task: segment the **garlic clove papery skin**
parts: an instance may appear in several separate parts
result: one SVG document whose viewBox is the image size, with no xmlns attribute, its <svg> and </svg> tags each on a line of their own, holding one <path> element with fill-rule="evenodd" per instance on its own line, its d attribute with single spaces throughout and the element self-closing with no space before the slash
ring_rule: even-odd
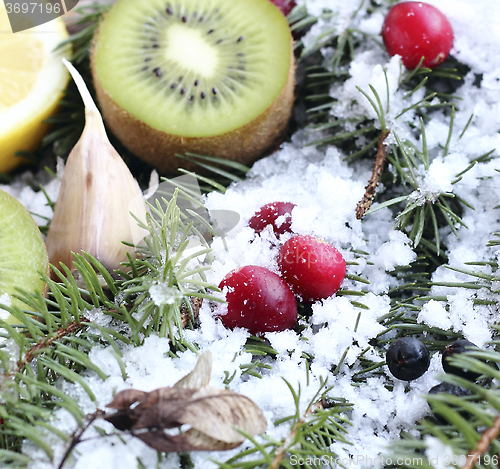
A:
<svg viewBox="0 0 500 469">
<path fill-rule="evenodd" d="M 123 241 L 131 243 L 146 236 L 148 232 L 138 226 L 137 221 L 131 216 L 131 212 L 140 220 L 145 223 L 146 219 L 146 206 L 141 189 L 117 151 L 112 147 L 106 134 L 102 118 L 83 81 L 71 64 L 66 63 L 82 95 L 86 109 L 86 122 L 84 130 L 79 140 L 69 155 L 62 178 L 60 191 L 55 207 L 46 242 L 50 263 L 59 269 L 62 262 L 72 270 L 73 253 L 84 251 L 92 255 L 110 271 L 121 268 L 120 263 L 127 261 L 127 253 L 136 258 L 135 248 L 124 245 Z"/>
</svg>

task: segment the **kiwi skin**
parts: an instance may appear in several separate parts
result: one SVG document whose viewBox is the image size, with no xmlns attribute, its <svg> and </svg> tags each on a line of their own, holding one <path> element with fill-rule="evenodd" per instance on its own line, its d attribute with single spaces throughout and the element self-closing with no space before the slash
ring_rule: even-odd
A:
<svg viewBox="0 0 500 469">
<path fill-rule="evenodd" d="M 176 154 L 194 153 L 224 158 L 247 165 L 251 165 L 268 150 L 276 147 L 282 141 L 293 110 L 295 86 L 295 58 L 293 52 L 293 41 L 292 37 L 290 64 L 287 80 L 280 93 L 266 110 L 247 124 L 224 134 L 207 137 L 185 137 L 168 133 L 155 129 L 132 115 L 118 105 L 100 83 L 95 66 L 95 55 L 99 32 L 94 36 L 91 54 L 91 70 L 98 103 L 105 122 L 122 144 L 135 155 L 155 168 L 163 175 L 175 175 L 180 166 L 186 169 L 199 171 L 200 167 L 176 156 Z"/>
</svg>

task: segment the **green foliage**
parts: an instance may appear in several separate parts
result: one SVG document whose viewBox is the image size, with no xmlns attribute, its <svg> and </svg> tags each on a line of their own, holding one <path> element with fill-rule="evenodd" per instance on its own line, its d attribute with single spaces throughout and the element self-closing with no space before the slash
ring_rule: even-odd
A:
<svg viewBox="0 0 500 469">
<path fill-rule="evenodd" d="M 231 183 L 243 180 L 250 168 L 238 162 L 228 159 L 190 153 L 183 155 L 176 155 L 180 158 L 196 165 L 204 174 L 194 173 L 181 168 L 179 171 L 183 174 L 191 175 L 199 181 L 200 188 L 206 192 L 217 191 L 223 193 L 226 191 L 226 187 Z"/>
<path fill-rule="evenodd" d="M 72 31 L 69 38 L 61 43 L 57 48 L 64 48 L 71 45 L 72 53 L 71 61 L 75 64 L 80 64 L 88 59 L 93 38 L 101 20 L 109 9 L 110 5 L 96 3 L 89 5 L 76 8 L 74 12 L 76 20 L 69 25 Z"/>
<path fill-rule="evenodd" d="M 146 229 L 149 233 L 140 249 L 142 256 L 125 264 L 123 272 L 110 273 L 93 257 L 85 253 L 74 255 L 76 275 L 63 265 L 60 271 L 53 267 L 57 279 L 42 275 L 49 287 L 48 297 L 21 291 L 15 296 L 26 304 L 26 310 L 0 304 L 0 308 L 10 313 L 20 324 L 13 325 L 0 318 L 0 336 L 6 339 L 0 347 L 0 361 L 3 372 L 0 384 L 0 418 L 4 419 L 0 427 L 0 455 L 6 467 L 15 467 L 27 459 L 18 454 L 24 441 L 29 440 L 43 450 L 50 459 L 54 452 L 43 436 L 45 430 L 68 442 L 71 437 L 57 429 L 49 423 L 52 412 L 65 408 L 73 417 L 76 424 L 82 424 L 85 417 L 78 403 L 64 393 L 57 383 L 61 380 L 80 384 L 92 402 L 96 397 L 82 376 L 82 372 L 91 371 L 104 381 L 108 376 L 88 358 L 90 350 L 96 346 L 110 346 L 125 379 L 125 368 L 121 350 L 124 345 L 140 345 L 151 332 L 169 338 L 173 348 L 197 350 L 195 345 L 188 342 L 182 335 L 183 315 L 187 321 L 195 319 L 191 299 L 196 298 L 217 300 L 207 292 L 217 289 L 204 280 L 203 273 L 207 266 L 189 268 L 189 261 L 209 252 L 198 232 L 182 222 L 175 194 L 172 200 L 151 208 L 154 215 L 148 216 Z M 152 285 L 163 285 L 171 295 L 172 301 L 155 305 L 149 292 Z M 190 238 L 196 238 L 202 247 L 194 254 L 182 257 Z M 109 316 L 110 325 L 104 326 L 95 318 Z"/>
<path fill-rule="evenodd" d="M 71 80 L 59 104 L 60 110 L 57 114 L 49 118 L 47 122 L 52 124 L 52 130 L 43 138 L 42 147 L 52 147 L 55 155 L 66 157 L 79 139 L 85 123 L 85 116 L 83 103 L 75 84 Z M 59 45 L 57 49 L 71 48 L 71 61 L 85 78 L 87 83 L 90 83 L 90 72 L 89 57 L 92 40 L 99 23 L 110 6 L 106 5 L 92 4 L 92 5 L 76 8 L 75 15 L 76 21 L 71 26 L 73 33 Z"/>
<path fill-rule="evenodd" d="M 122 296 L 121 303 L 134 305 L 127 312 L 127 322 L 132 328 L 132 338 L 138 345 L 146 337 L 153 332 L 170 339 L 173 346 L 181 344 L 194 350 L 192 345 L 185 342 L 182 335 L 182 322 L 181 307 L 186 310 L 192 323 L 194 317 L 191 301 L 193 297 L 218 300 L 208 294 L 208 289 L 217 290 L 205 280 L 204 273 L 210 265 L 190 266 L 190 262 L 210 253 L 210 249 L 201 235 L 196 232 L 195 241 L 202 248 L 186 256 L 185 250 L 193 240 L 193 223 L 187 225 L 182 221 L 180 210 L 177 203 L 177 191 L 170 201 L 162 199 L 163 205 L 158 199 L 155 207 L 150 205 L 150 211 L 147 215 L 146 225 L 138 224 L 150 233 L 144 240 L 146 245 L 137 249 L 140 255 L 138 259 L 129 263 L 130 272 L 120 272 L 125 281 L 120 282 L 119 292 Z M 151 287 L 158 287 L 165 298 L 160 305 L 155 304 L 150 292 Z"/>
<path fill-rule="evenodd" d="M 326 381 L 321 382 L 319 389 L 303 410 L 301 404 L 301 387 L 295 390 L 289 382 L 285 381 L 292 395 L 295 406 L 295 413 L 274 422 L 275 426 L 288 426 L 287 437 L 278 440 L 265 436 L 261 439 L 246 435 L 252 443 L 252 447 L 242 451 L 236 456 L 218 464 L 221 469 L 235 469 L 270 468 L 275 469 L 284 468 L 291 469 L 299 463 L 302 467 L 313 467 L 302 461 L 312 460 L 319 461 L 325 456 L 325 451 L 332 443 L 339 441 L 350 444 L 347 438 L 347 428 L 350 423 L 347 416 L 352 405 L 343 398 L 332 397 L 328 396 L 332 388 L 326 386 Z M 337 455 L 333 453 L 329 453 L 333 461 Z"/>
</svg>

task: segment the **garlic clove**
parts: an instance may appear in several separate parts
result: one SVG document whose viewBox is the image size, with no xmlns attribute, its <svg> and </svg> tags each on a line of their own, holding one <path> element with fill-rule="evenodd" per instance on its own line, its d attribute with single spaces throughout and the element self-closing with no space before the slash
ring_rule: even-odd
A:
<svg viewBox="0 0 500 469">
<path fill-rule="evenodd" d="M 140 228 L 130 213 L 134 214 L 142 223 L 146 221 L 146 205 L 140 187 L 121 157 L 111 144 L 106 134 L 102 118 L 82 78 L 74 67 L 67 61 L 63 59 L 77 86 L 85 104 L 86 123 L 83 133 L 68 157 L 61 183 L 61 187 L 46 240 L 46 244 L 50 262 L 58 269 L 61 262 L 73 270 L 73 253 L 84 251 L 92 255 L 110 271 L 120 268 L 120 263 L 127 261 L 127 253 L 136 258 L 135 248 L 127 246 L 122 242 L 132 243 L 148 234 L 146 230 Z"/>
</svg>

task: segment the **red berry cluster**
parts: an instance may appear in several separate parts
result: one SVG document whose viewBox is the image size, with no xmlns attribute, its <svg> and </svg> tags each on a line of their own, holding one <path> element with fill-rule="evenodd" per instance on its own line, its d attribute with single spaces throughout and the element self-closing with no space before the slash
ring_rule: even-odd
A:
<svg viewBox="0 0 500 469">
<path fill-rule="evenodd" d="M 280 246 L 277 261 L 281 277 L 267 268 L 256 266 L 246 266 L 230 271 L 218 286 L 226 293 L 227 313 L 219 316 L 226 328 L 245 327 L 253 334 L 290 329 L 295 325 L 297 318 L 297 306 L 296 297 L 303 302 L 313 302 L 330 297 L 338 291 L 346 274 L 346 263 L 340 252 L 329 243 L 311 236 L 303 235 L 294 235 Z M 278 239 L 283 234 L 291 232 L 291 215 L 295 204 L 282 202 L 275 202 L 264 206 L 249 220 L 249 225 L 259 235 L 267 226 L 271 226 Z"/>
</svg>

